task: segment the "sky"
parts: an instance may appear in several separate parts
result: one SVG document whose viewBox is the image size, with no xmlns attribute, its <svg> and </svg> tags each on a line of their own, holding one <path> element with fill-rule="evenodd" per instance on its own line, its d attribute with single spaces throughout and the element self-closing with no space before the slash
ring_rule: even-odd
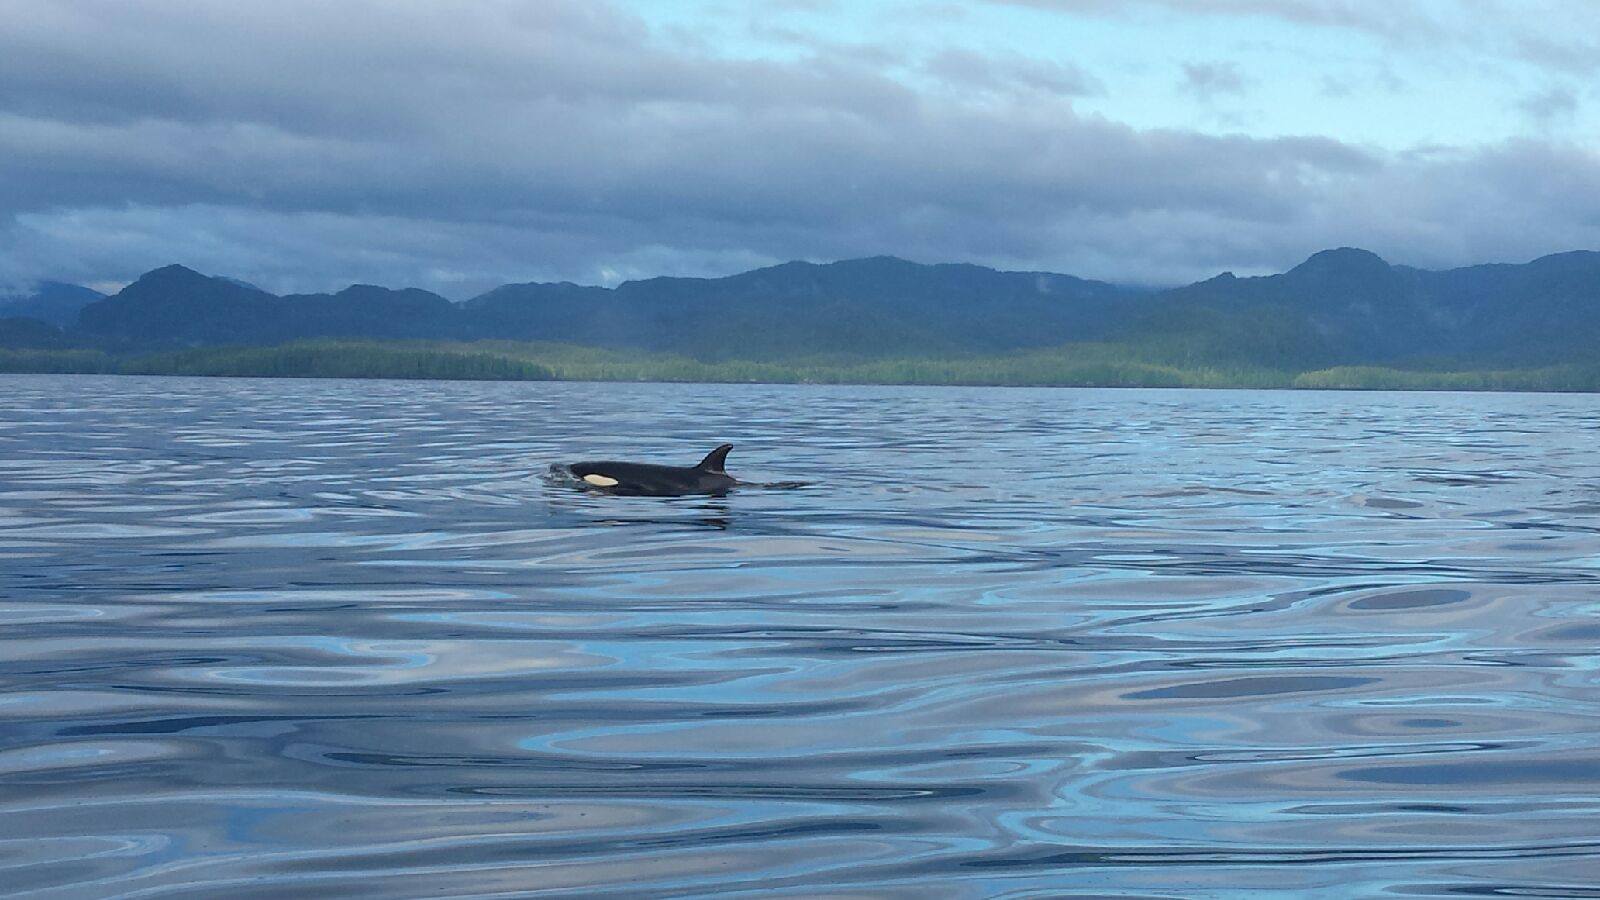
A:
<svg viewBox="0 0 1600 900">
<path fill-rule="evenodd" d="M 1437 269 L 1600 246 L 1600 3 L 1584 0 L 515 0 L 0 0 L 0 294 L 47 278 L 111 289 L 173 261 L 282 292 L 328 290 L 356 282 L 423 287 L 459 300 L 505 282 L 564 280 L 603 285 L 657 274 L 716 276 L 792 259 L 822 261 L 886 253 L 924 262 L 960 261 L 1150 285 L 1286 270 L 1318 249 L 1359 245 L 1398 263 Z"/>
</svg>

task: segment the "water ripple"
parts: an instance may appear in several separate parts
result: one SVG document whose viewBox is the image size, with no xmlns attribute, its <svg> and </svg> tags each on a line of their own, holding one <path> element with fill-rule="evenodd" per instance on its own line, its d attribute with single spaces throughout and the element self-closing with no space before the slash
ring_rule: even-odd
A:
<svg viewBox="0 0 1600 900">
<path fill-rule="evenodd" d="M 1347 895 L 1599 896 L 1600 723 L 1600 467 L 1592 455 L 1596 397 L 1545 396 L 213 380 L 25 376 L 0 379 L 0 885 L 18 897 L 209 897 L 530 895 L 928 897 Z M 547 473 L 570 457 L 691 458 L 722 440 L 736 441 L 732 471 L 763 487 L 716 499 L 610 498 L 575 491 Z"/>
</svg>

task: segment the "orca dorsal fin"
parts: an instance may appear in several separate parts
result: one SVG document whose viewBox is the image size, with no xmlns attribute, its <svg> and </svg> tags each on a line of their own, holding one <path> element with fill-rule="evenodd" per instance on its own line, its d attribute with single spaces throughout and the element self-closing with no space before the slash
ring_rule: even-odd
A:
<svg viewBox="0 0 1600 900">
<path fill-rule="evenodd" d="M 727 455 L 733 449 L 733 444 L 722 444 L 708 454 L 695 468 L 699 470 L 716 474 L 725 474 L 724 468 Z"/>
</svg>

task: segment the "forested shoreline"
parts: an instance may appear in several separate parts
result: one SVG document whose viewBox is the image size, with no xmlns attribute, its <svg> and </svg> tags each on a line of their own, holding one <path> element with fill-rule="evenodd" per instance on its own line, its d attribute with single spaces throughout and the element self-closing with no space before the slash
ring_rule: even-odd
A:
<svg viewBox="0 0 1600 900">
<path fill-rule="evenodd" d="M 1376 366 L 1340 366 L 1300 371 L 1243 366 L 1183 364 L 1159 358 L 1139 348 L 1114 344 L 1083 344 L 1001 354 L 873 359 L 818 357 L 777 361 L 705 360 L 674 354 L 605 349 L 562 344 L 497 341 L 461 342 L 316 340 L 263 347 L 211 347 L 123 354 L 91 349 L 0 349 L 0 372 L 199 376 L 483 380 L 655 381 L 660 382 L 862 384 L 1386 390 L 1541 391 L 1600 392 L 1600 366 L 1568 364 L 1536 368 L 1479 370 L 1459 368 L 1402 369 Z"/>
</svg>

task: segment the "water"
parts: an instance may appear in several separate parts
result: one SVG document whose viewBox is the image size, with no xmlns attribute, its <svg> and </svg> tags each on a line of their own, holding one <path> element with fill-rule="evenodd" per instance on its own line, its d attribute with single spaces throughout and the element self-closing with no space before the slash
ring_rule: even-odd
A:
<svg viewBox="0 0 1600 900">
<path fill-rule="evenodd" d="M 1104 895 L 1230 897 L 1250 894 L 1595 896 L 1600 872 L 1600 397 L 1570 396 L 444 383 L 3 377 L 0 399 L 0 893 L 47 897 L 228 897 L 552 894 L 946 897 Z M 735 476 L 814 485 L 684 501 L 593 497 L 544 480 L 550 462 L 590 456 L 691 462 L 726 438 Z"/>
</svg>

